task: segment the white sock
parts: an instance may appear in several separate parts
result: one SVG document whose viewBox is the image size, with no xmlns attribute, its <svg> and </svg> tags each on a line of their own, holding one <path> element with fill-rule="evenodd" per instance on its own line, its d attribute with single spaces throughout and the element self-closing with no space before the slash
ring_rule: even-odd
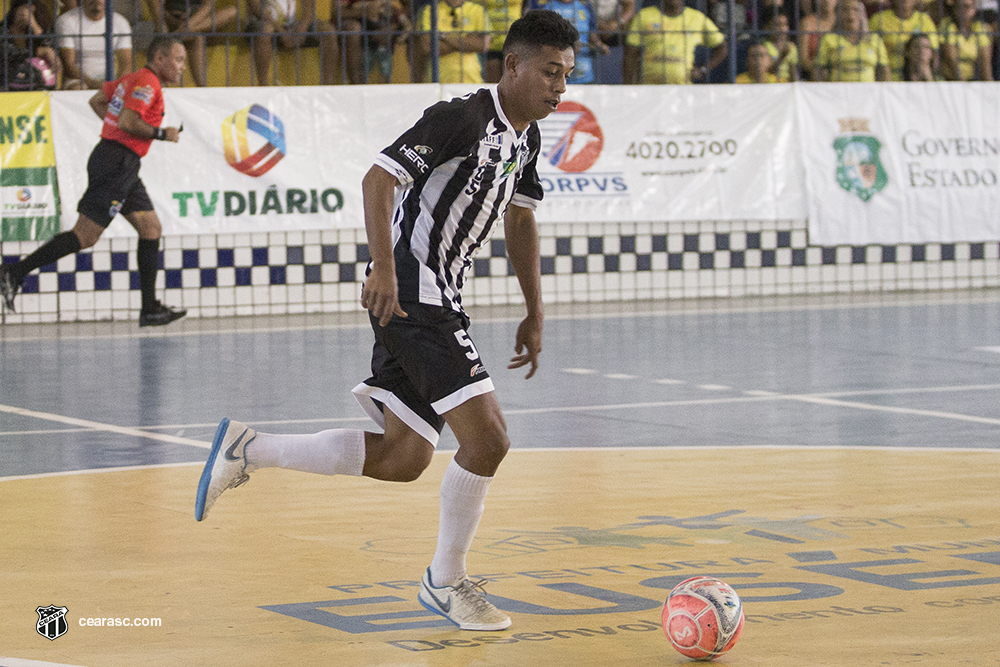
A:
<svg viewBox="0 0 1000 667">
<path fill-rule="evenodd" d="M 432 583 L 437 587 L 454 584 L 466 576 L 466 554 L 470 549 L 484 509 L 484 501 L 489 485 L 493 478 L 480 476 L 467 471 L 457 464 L 453 458 L 443 477 L 441 487 L 440 514 L 438 545 L 430 567 Z"/>
<path fill-rule="evenodd" d="M 281 435 L 260 433 L 246 446 L 247 470 L 252 471 L 260 468 L 273 467 L 329 475 L 343 475 L 362 476 L 365 459 L 365 432 L 360 430 L 332 429 L 313 434 L 305 435 Z"/>
</svg>

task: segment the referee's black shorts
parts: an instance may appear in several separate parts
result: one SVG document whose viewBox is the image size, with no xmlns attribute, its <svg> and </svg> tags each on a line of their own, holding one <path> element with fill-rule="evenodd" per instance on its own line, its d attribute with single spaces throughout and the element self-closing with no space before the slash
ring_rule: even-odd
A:
<svg viewBox="0 0 1000 667">
<path fill-rule="evenodd" d="M 105 229 L 118 213 L 127 214 L 139 211 L 152 211 L 153 206 L 148 194 L 139 176 L 140 156 L 122 144 L 112 140 L 101 139 L 90 155 L 87 166 L 88 176 L 88 186 L 78 205 L 77 211 L 86 216 Z"/>
<path fill-rule="evenodd" d="M 494 390 L 493 383 L 467 331 L 469 324 L 466 314 L 445 307 L 415 303 L 403 303 L 402 307 L 409 317 L 394 316 L 386 327 L 380 327 L 375 317 L 370 317 L 376 338 L 372 359 L 372 377 L 355 387 L 353 393 L 371 418 L 384 429 L 384 408 L 388 408 L 408 426 L 435 446 L 445 423 L 441 415 L 474 397 Z"/>
</svg>

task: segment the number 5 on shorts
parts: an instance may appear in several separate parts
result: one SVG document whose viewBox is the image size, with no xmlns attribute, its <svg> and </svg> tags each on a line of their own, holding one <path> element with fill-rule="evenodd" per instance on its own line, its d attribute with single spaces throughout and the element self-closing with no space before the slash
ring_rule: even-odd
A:
<svg viewBox="0 0 1000 667">
<path fill-rule="evenodd" d="M 466 352 L 466 357 L 470 360 L 475 360 L 479 358 L 479 354 L 470 338 L 465 330 L 460 330 L 453 332 L 459 344 L 463 347 L 467 347 L 470 351 Z"/>
</svg>

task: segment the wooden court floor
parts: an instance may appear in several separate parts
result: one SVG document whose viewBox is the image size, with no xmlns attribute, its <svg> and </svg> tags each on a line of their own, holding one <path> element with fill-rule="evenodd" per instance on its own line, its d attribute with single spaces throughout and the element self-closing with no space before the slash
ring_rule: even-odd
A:
<svg viewBox="0 0 1000 667">
<path fill-rule="evenodd" d="M 122 324 L 4 327 L 0 338 L 0 667 L 176 665 L 676 665 L 690 662 L 672 649 L 659 626 L 660 607 L 670 588 L 693 574 L 711 574 L 732 583 L 743 599 L 747 621 L 742 640 L 716 664 L 756 666 L 857 665 L 999 665 L 1000 657 L 1000 291 L 563 307 L 550 307 L 540 374 L 528 382 L 502 367 L 511 350 L 517 311 L 474 310 L 471 333 L 496 383 L 514 445 L 492 486 L 468 565 L 515 623 L 504 633 L 461 632 L 419 606 L 415 588 L 434 551 L 439 481 L 455 443 L 447 437 L 423 478 L 407 485 L 270 470 L 257 471 L 247 485 L 226 493 L 203 524 L 193 519 L 194 492 L 212 430 L 222 416 L 245 420 L 264 430 L 298 432 L 367 424 L 348 391 L 366 372 L 371 334 L 356 315 L 190 322 L 152 335 Z M 66 633 L 50 640 L 38 633 L 36 607 L 65 607 Z"/>
</svg>

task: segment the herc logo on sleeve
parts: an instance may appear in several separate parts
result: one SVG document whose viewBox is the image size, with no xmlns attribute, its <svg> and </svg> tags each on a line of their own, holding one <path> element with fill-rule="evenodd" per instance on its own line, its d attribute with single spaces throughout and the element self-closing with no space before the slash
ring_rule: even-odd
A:
<svg viewBox="0 0 1000 667">
<path fill-rule="evenodd" d="M 283 123 L 277 116 L 262 106 L 255 104 L 237 112 L 223 121 L 222 130 L 225 157 L 229 165 L 240 172 L 255 177 L 263 176 L 285 156 L 287 149 Z"/>
</svg>

